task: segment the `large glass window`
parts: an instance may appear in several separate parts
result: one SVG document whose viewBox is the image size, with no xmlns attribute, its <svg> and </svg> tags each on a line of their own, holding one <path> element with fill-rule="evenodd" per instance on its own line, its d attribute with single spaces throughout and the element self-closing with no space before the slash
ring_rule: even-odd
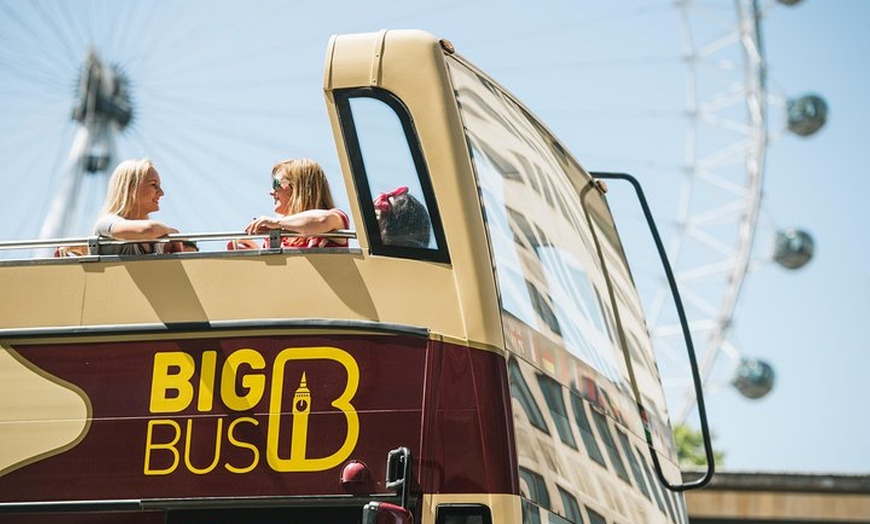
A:
<svg viewBox="0 0 870 524">
<path fill-rule="evenodd" d="M 400 100 L 386 91 L 375 89 L 356 89 L 336 93 L 336 103 L 338 108 L 370 247 L 373 254 L 449 262 L 445 240 L 430 178 L 410 115 Z"/>
<path fill-rule="evenodd" d="M 598 297 L 608 297 L 607 285 L 580 190 L 589 180 L 546 130 L 518 104 L 487 79 L 459 62 L 448 61 L 480 190 L 493 255 L 503 311 L 558 344 L 612 381 L 623 384 L 627 379 L 625 363 L 617 342 L 615 329 L 607 323 L 614 317 L 609 302 L 602 302 Z M 604 205 L 594 212 L 605 212 Z"/>
</svg>

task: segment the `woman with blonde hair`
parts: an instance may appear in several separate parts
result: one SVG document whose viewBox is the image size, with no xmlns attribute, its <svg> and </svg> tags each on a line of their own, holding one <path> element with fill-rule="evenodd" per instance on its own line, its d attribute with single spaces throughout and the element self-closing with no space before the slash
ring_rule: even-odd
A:
<svg viewBox="0 0 870 524">
<path fill-rule="evenodd" d="M 306 158 L 299 158 L 278 162 L 272 169 L 272 189 L 270 193 L 275 203 L 275 216 L 261 216 L 252 220 L 245 228 L 247 234 L 260 234 L 276 229 L 291 231 L 304 236 L 296 237 L 283 237 L 282 247 L 298 248 L 303 247 L 345 247 L 349 244 L 346 238 L 325 238 L 321 234 L 349 227 L 349 219 L 345 212 L 334 207 L 333 200 L 327 179 L 323 170 L 317 162 Z M 238 241 L 233 247 L 257 248 L 252 241 Z"/>
<path fill-rule="evenodd" d="M 121 162 L 114 171 L 109 181 L 105 205 L 94 227 L 94 234 L 118 240 L 154 240 L 173 233 L 178 233 L 178 230 L 161 222 L 150 219 L 150 214 L 159 210 L 159 200 L 164 195 L 159 174 L 150 159 L 132 159 Z M 142 242 L 117 246 L 110 246 L 100 251 L 105 254 L 139 254 L 152 253 L 156 251 L 154 242 Z M 181 250 L 180 243 L 173 242 L 162 251 L 169 252 Z"/>
</svg>

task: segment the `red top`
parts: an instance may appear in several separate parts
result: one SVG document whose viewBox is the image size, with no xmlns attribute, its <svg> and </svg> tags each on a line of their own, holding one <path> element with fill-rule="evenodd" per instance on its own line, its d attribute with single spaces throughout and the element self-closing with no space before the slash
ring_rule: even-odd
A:
<svg viewBox="0 0 870 524">
<path fill-rule="evenodd" d="M 348 240 L 345 238 L 329 238 L 318 236 L 310 237 L 282 237 L 282 247 L 293 248 L 335 247 L 348 247 Z M 349 229 L 349 219 L 344 211 L 334 208 L 329 211 L 340 216 L 343 223 L 342 229 Z"/>
</svg>

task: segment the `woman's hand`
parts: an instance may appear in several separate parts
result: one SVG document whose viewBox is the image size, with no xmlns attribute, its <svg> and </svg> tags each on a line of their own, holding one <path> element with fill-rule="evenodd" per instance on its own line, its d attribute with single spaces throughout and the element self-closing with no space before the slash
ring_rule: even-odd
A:
<svg viewBox="0 0 870 524">
<path fill-rule="evenodd" d="M 260 234 L 277 229 L 295 232 L 307 236 L 313 236 L 339 229 L 344 226 L 344 221 L 339 213 L 333 210 L 311 209 L 291 215 L 278 217 L 262 216 L 253 219 L 244 229 L 248 235 Z"/>
<path fill-rule="evenodd" d="M 281 227 L 278 217 L 261 216 L 253 219 L 245 228 L 247 234 L 251 235 L 263 233 L 275 229 L 280 229 Z"/>
</svg>

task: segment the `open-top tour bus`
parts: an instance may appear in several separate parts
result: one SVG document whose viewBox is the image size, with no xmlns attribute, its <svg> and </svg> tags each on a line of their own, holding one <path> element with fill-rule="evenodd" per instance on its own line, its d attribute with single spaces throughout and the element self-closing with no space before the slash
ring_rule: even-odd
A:
<svg viewBox="0 0 870 524">
<path fill-rule="evenodd" d="M 522 104 L 455 51 L 450 44 L 418 30 L 333 36 L 325 58 L 324 91 L 356 231 L 335 234 L 355 237 L 349 248 L 273 249 L 126 256 L 100 254 L 107 241 L 99 238 L 2 243 L 3 249 L 87 244 L 81 256 L 5 259 L 0 267 L 0 522 L 125 522 L 130 523 L 273 522 L 574 523 L 687 523 L 681 484 L 663 392 L 641 308 L 601 183 L 590 175 Z M 428 243 L 397 245 L 380 237 L 373 200 L 400 184 L 425 205 L 431 230 Z M 174 235 L 200 241 L 210 235 Z"/>
</svg>

